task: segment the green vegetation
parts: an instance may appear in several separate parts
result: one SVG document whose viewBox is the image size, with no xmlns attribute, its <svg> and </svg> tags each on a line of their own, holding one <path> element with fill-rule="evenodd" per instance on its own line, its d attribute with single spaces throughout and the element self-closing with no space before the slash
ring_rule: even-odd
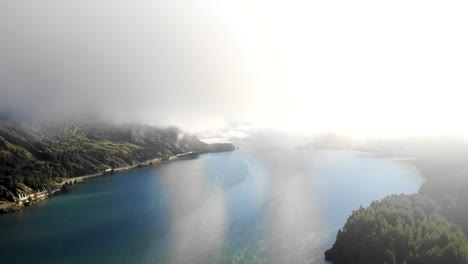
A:
<svg viewBox="0 0 468 264">
<path fill-rule="evenodd" d="M 19 205 L 15 204 L 8 207 L 4 208 L 2 208 L 0 210 L 0 214 L 14 212 L 19 210 L 24 207 L 22 206 L 24 205 Z"/>
<path fill-rule="evenodd" d="M 115 154 L 116 153 L 128 154 L 137 149 L 142 149 L 143 147 L 133 144 L 125 142 L 124 143 L 118 142 L 112 142 L 105 140 L 101 141 L 93 142 L 85 142 L 84 144 L 90 147 Z"/>
<path fill-rule="evenodd" d="M 63 193 L 68 192 L 74 189 L 75 189 L 75 185 L 76 181 L 70 181 L 72 182 L 68 182 L 63 185 L 60 191 Z"/>
<path fill-rule="evenodd" d="M 338 232 L 336 241 L 332 248 L 325 252 L 325 258 L 336 264 L 345 263 L 405 263 L 409 264 L 446 263 L 468 263 L 468 243 L 464 233 L 459 227 L 438 213 L 436 204 L 430 197 L 414 194 L 416 195 L 396 195 L 390 196 L 378 202 L 373 202 L 367 209 L 361 208 L 353 212 L 342 230 Z"/>
<path fill-rule="evenodd" d="M 444 222 L 448 221 L 450 225 L 457 226 L 466 234 L 468 234 L 468 183 L 468 142 L 452 138 L 407 138 L 391 140 L 357 141 L 333 135 L 318 138 L 311 144 L 307 145 L 301 148 L 322 148 L 359 150 L 373 153 L 380 156 L 391 157 L 409 157 L 408 161 L 416 166 L 425 180 L 418 193 L 419 199 L 430 199 L 437 209 L 434 215 L 426 215 L 430 221 L 436 221 L 436 215 Z M 333 259 L 335 263 L 355 263 L 338 257 L 350 252 L 347 250 L 356 249 L 354 245 L 365 239 L 365 232 L 355 233 L 353 237 L 346 235 L 348 239 L 347 244 L 338 241 L 339 233 L 335 246 L 326 253 L 327 259 Z M 457 263 L 444 261 L 442 257 L 431 256 L 425 263 Z M 443 247 L 439 245 L 431 253 L 439 256 L 439 248 L 442 254 Z M 413 234 L 419 232 L 414 226 L 408 225 Z M 368 254 L 364 251 L 357 251 L 353 254 L 356 258 L 360 254 Z M 395 248 L 388 251 L 396 256 Z M 465 251 L 458 249 L 458 254 L 463 255 Z M 444 225 L 440 225 L 436 228 L 443 228 Z M 407 246 L 412 247 L 414 241 Z M 466 260 L 460 263 L 468 263 Z M 377 231 L 376 235 L 381 236 Z M 369 252 L 374 248 L 370 247 Z"/>
<path fill-rule="evenodd" d="M 0 120 L 0 199 L 8 201 L 14 201 L 14 197 L 21 193 L 32 193 L 39 190 L 52 188 L 67 178 L 91 174 L 104 171 L 106 169 L 138 164 L 147 160 L 156 159 L 167 160 L 171 156 L 191 151 L 201 152 L 227 151 L 235 149 L 231 144 L 209 145 L 199 141 L 196 136 L 188 135 L 175 128 L 159 128 L 143 125 L 116 125 L 97 123 L 68 122 L 48 124 L 21 123 L 8 120 Z"/>
<path fill-rule="evenodd" d="M 29 196 L 28 198 L 28 202 L 27 205 L 33 205 L 37 203 L 37 201 L 36 200 L 31 197 L 33 196 Z"/>
</svg>

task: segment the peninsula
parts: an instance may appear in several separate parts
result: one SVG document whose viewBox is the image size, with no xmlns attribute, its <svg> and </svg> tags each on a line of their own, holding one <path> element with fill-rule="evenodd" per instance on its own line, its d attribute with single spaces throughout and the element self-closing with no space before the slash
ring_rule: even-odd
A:
<svg viewBox="0 0 468 264">
<path fill-rule="evenodd" d="M 146 125 L 140 125 L 80 122 L 75 121 L 55 123 L 39 124 L 31 122 L 21 122 L 14 120 L 0 120 L 0 212 L 9 212 L 17 210 L 25 204 L 31 204 L 48 196 L 77 181 L 136 167 L 174 159 L 180 159 L 195 156 L 202 153 L 228 151 L 232 151 L 236 148 L 230 143 L 222 143 L 208 144 L 201 141 L 195 136 L 184 132 L 177 128 L 162 128 Z"/>
</svg>

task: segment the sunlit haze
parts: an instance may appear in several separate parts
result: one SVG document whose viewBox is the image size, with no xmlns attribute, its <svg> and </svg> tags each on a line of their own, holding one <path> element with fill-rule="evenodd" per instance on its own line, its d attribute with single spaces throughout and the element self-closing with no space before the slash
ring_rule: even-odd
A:
<svg viewBox="0 0 468 264">
<path fill-rule="evenodd" d="M 395 136 L 400 135 L 466 135 L 468 128 L 464 118 L 468 105 L 464 103 L 468 68 L 468 34 L 468 4 L 464 1 L 240 1 L 67 1 L 49 0 L 37 2 L 5 1 L 0 2 L 0 31 L 2 38 L 0 49 L 0 102 L 2 106 L 51 118 L 92 113 L 117 121 L 136 120 L 157 125 L 175 125 L 193 131 L 222 128 L 229 124 L 247 124 L 257 127 L 312 133 L 329 131 L 355 135 Z"/>
<path fill-rule="evenodd" d="M 371 0 L 231 0 L 0 0 L 0 263 L 99 264 L 285 263 L 336 264 L 468 264 L 468 79 L 468 1 L 398 0 L 385 1 Z"/>
</svg>

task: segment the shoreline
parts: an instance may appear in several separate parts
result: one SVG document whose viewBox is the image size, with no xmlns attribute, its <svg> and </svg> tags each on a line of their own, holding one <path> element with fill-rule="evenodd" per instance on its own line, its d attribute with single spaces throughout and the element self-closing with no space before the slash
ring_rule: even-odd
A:
<svg viewBox="0 0 468 264">
<path fill-rule="evenodd" d="M 106 171 L 89 174 L 66 179 L 59 183 L 55 189 L 51 190 L 51 192 L 44 195 L 35 199 L 33 204 L 25 206 L 24 202 L 20 203 L 14 202 L 0 203 L 0 215 L 2 214 L 13 213 L 19 211 L 24 208 L 38 203 L 57 195 L 59 195 L 66 192 L 60 192 L 65 184 L 82 183 L 86 180 L 89 179 L 106 176 L 111 176 L 115 174 L 139 168 L 146 167 L 154 165 L 161 164 L 168 162 L 180 160 L 186 160 L 188 156 L 192 155 L 195 153 L 190 150 L 190 152 L 183 153 L 171 156 L 167 159 L 156 158 L 145 161 L 137 164 L 115 168 L 111 171 Z M 196 153 L 198 159 L 198 154 L 216 153 L 220 152 L 204 152 L 202 153 Z M 40 192 L 35 192 L 37 193 L 27 195 L 35 195 Z M 25 201 L 28 199 L 22 199 Z"/>
</svg>

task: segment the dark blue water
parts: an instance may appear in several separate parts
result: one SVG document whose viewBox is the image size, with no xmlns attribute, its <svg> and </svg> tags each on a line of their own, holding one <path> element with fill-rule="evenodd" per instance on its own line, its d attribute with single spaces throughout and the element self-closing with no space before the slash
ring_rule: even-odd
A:
<svg viewBox="0 0 468 264">
<path fill-rule="evenodd" d="M 78 189 L 70 193 L 58 196 L 16 213 L 0 216 L 0 263 L 272 263 L 319 263 L 323 262 L 323 252 L 332 242 L 337 230 L 342 226 L 353 209 L 392 193 L 412 193 L 418 190 L 421 180 L 415 169 L 404 163 L 386 159 L 380 159 L 361 153 L 332 151 L 304 152 L 295 151 L 261 157 L 252 152 L 239 151 L 231 153 L 207 154 L 195 160 L 177 161 L 136 170 L 108 177 L 97 178 L 80 185 Z"/>
</svg>

